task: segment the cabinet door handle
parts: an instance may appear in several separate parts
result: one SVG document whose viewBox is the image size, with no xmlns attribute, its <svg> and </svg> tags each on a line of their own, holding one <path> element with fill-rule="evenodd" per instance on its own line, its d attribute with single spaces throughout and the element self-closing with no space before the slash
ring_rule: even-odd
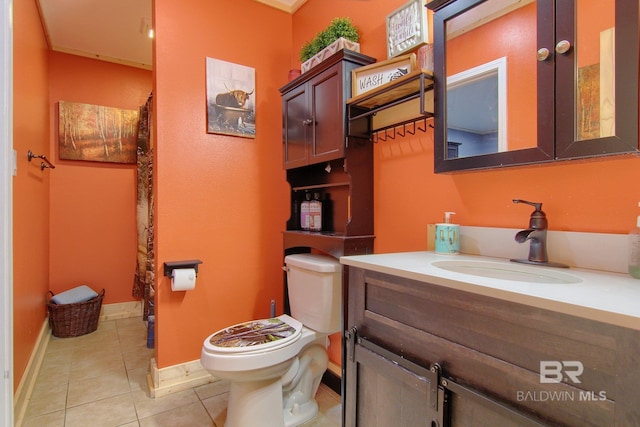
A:
<svg viewBox="0 0 640 427">
<path fill-rule="evenodd" d="M 537 60 L 540 62 L 542 62 L 548 59 L 550 55 L 550 53 L 549 49 L 545 48 L 540 48 L 537 52 Z"/>
<path fill-rule="evenodd" d="M 308 126 L 310 126 L 313 122 L 313 120 L 309 119 L 307 119 L 303 121 L 303 125 Z"/>
<path fill-rule="evenodd" d="M 559 54 L 563 54 L 567 53 L 570 49 L 571 48 L 571 44 L 569 41 L 565 40 L 561 40 L 556 44 L 555 51 Z"/>
</svg>

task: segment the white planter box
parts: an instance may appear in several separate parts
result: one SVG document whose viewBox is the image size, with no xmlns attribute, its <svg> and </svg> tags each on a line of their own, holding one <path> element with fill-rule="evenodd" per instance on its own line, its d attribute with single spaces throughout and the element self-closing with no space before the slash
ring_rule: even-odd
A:
<svg viewBox="0 0 640 427">
<path fill-rule="evenodd" d="M 304 73 L 320 63 L 325 59 L 337 52 L 343 49 L 348 49 L 356 52 L 360 52 L 360 46 L 358 42 L 354 42 L 344 38 L 340 38 L 328 46 L 308 60 L 301 64 L 301 69 L 302 73 Z"/>
</svg>

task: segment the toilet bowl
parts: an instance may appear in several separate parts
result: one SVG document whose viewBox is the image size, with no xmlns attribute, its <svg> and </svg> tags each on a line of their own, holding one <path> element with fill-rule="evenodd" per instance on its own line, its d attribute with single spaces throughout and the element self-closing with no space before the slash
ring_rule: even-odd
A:
<svg viewBox="0 0 640 427">
<path fill-rule="evenodd" d="M 314 397 L 328 364 L 327 348 L 329 334 L 340 331 L 341 321 L 341 266 L 335 259 L 320 255 L 298 254 L 285 257 L 292 316 L 284 315 L 273 318 L 250 321 L 224 328 L 210 335 L 205 339 L 201 353 L 201 364 L 212 376 L 230 381 L 230 389 L 225 427 L 295 427 L 313 418 L 319 412 Z"/>
<path fill-rule="evenodd" d="M 231 385 L 225 427 L 253 426 L 276 427 L 291 427 L 296 426 L 314 417 L 317 412 L 317 405 L 312 398 L 320 379 L 328 364 L 326 349 L 328 336 L 305 327 L 298 321 L 287 315 L 282 315 L 275 318 L 244 323 L 225 328 L 209 336 L 203 346 L 201 357 L 201 365 L 215 377 L 229 381 Z M 256 330 L 268 331 L 268 324 L 275 323 L 286 330 L 287 336 L 269 342 L 250 345 L 240 342 L 235 342 L 238 346 L 228 346 L 220 345 L 220 337 L 226 345 L 225 337 L 230 337 L 239 330 L 255 328 Z M 309 365 L 314 366 L 319 375 L 309 377 Z"/>
</svg>

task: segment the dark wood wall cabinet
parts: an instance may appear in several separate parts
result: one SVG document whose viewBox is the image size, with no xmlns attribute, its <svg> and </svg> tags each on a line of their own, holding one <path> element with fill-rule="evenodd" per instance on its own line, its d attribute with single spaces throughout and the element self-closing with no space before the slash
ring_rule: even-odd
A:
<svg viewBox="0 0 640 427">
<path fill-rule="evenodd" d="M 284 157 L 283 162 L 291 189 L 290 197 L 291 213 L 284 235 L 285 251 L 294 252 L 302 250 L 318 249 L 337 257 L 347 254 L 364 254 L 373 252 L 373 148 L 371 142 L 366 139 L 348 136 L 347 128 L 346 101 L 351 97 L 351 70 L 375 62 L 374 58 L 348 50 L 341 50 L 280 89 L 282 96 Z M 304 231 L 300 222 L 300 206 L 309 193 L 311 197 L 318 192 L 323 206 L 322 231 Z"/>
<path fill-rule="evenodd" d="M 640 413 L 637 390 L 640 379 L 640 331 L 592 320 L 352 266 L 350 270 L 349 328 L 346 333 L 347 341 L 345 425 L 369 427 L 397 426 L 416 427 L 473 426 L 573 426 L 577 427 L 640 426 Z M 542 361 L 548 361 L 542 373 Z"/>
</svg>

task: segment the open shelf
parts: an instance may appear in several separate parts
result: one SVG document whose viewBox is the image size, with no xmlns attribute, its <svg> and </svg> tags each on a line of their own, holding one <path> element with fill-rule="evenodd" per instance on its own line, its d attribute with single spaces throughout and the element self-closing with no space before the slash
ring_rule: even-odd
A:
<svg viewBox="0 0 640 427">
<path fill-rule="evenodd" d="M 351 98 L 347 102 L 347 110 L 349 125 L 349 136 L 371 138 L 372 134 L 399 126 L 405 127 L 409 124 L 432 117 L 434 113 L 433 102 L 433 77 L 432 73 L 423 69 L 419 69 L 368 92 Z M 427 130 L 425 126 L 419 130 Z M 367 129 L 363 134 L 362 129 Z"/>
<path fill-rule="evenodd" d="M 308 247 L 318 249 L 338 258 L 344 255 L 365 254 L 373 253 L 373 247 L 374 235 L 366 235 L 348 236 L 343 233 L 321 232 L 314 232 L 295 230 L 287 230 L 283 232 L 285 251 L 296 252 L 291 250 L 295 248 L 301 248 Z"/>
<path fill-rule="evenodd" d="M 322 184 L 313 185 L 301 186 L 292 187 L 291 190 L 295 192 L 300 191 L 304 191 L 317 190 L 326 189 L 334 187 L 349 186 L 350 182 L 346 181 L 344 182 L 338 182 Z"/>
</svg>

